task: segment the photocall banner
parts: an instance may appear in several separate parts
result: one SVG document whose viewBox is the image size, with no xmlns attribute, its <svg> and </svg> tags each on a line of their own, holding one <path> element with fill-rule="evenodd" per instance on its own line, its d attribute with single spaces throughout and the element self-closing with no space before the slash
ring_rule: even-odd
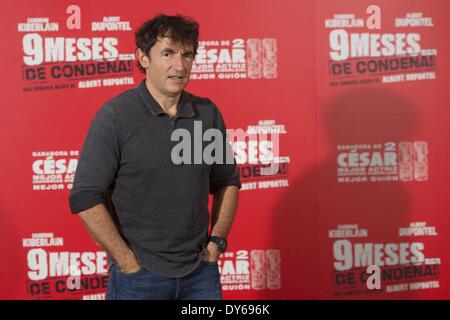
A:
<svg viewBox="0 0 450 320">
<path fill-rule="evenodd" d="M 447 86 L 449 82 L 448 5 L 446 0 L 422 1 L 253 1 L 227 3 L 219 1 L 121 2 L 80 0 L 73 3 L 47 0 L 37 3 L 28 1 L 4 3 L 1 13 L 1 75 L 0 141 L 3 153 L 0 162 L 1 299 L 104 299 L 108 280 L 107 255 L 89 236 L 79 217 L 70 213 L 68 199 L 83 142 L 96 111 L 107 101 L 123 91 L 137 86 L 144 76 L 136 66 L 134 32 L 145 21 L 159 13 L 187 15 L 200 23 L 200 42 L 187 91 L 212 100 L 221 110 L 228 128 L 242 130 L 250 138 L 231 142 L 242 182 L 237 215 L 229 237 L 229 247 L 219 260 L 224 299 L 450 299 L 449 261 L 450 257 L 449 188 L 449 98 Z M 276 169 L 270 176 L 262 173 L 274 164 Z"/>
</svg>

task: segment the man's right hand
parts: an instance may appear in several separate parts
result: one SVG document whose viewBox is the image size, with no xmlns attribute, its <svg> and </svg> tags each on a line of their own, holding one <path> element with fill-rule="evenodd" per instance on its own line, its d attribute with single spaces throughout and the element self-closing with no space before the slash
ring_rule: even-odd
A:
<svg viewBox="0 0 450 320">
<path fill-rule="evenodd" d="M 133 251 L 129 249 L 127 256 L 123 261 L 119 262 L 118 262 L 121 272 L 126 273 L 131 273 L 138 272 L 141 268 Z"/>
<path fill-rule="evenodd" d="M 104 204 L 102 203 L 96 205 L 89 209 L 79 213 L 81 219 L 92 237 L 102 248 L 105 251 L 116 261 L 121 271 L 127 273 L 138 272 L 141 268 L 134 253 L 125 242 L 119 233 L 115 224 L 108 210 Z"/>
</svg>

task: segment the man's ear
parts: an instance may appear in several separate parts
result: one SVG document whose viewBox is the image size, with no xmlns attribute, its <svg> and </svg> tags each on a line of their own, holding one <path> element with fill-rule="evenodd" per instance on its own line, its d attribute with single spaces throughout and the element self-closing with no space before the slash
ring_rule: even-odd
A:
<svg viewBox="0 0 450 320">
<path fill-rule="evenodd" d="M 139 48 L 137 48 L 135 53 L 137 58 L 139 62 L 142 67 L 142 68 L 147 69 L 150 65 L 150 58 Z"/>
</svg>

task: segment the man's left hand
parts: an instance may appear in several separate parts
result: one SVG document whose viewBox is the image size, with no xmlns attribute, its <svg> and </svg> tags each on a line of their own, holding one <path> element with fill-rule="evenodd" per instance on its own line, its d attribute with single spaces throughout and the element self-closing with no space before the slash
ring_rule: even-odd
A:
<svg viewBox="0 0 450 320">
<path fill-rule="evenodd" d="M 218 261 L 219 257 L 221 253 L 220 253 L 216 244 L 212 242 L 209 242 L 207 246 L 207 248 L 205 256 L 202 258 L 206 261 L 210 262 L 214 262 Z"/>
</svg>

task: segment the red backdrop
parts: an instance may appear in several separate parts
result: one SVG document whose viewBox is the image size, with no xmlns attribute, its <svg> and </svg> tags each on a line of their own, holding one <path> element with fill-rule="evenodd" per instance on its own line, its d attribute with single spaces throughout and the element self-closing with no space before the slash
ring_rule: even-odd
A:
<svg viewBox="0 0 450 320">
<path fill-rule="evenodd" d="M 221 109 L 229 128 L 279 133 L 279 155 L 273 155 L 271 134 L 257 143 L 234 144 L 243 182 L 238 212 L 229 240 L 229 249 L 220 259 L 224 297 L 235 299 L 329 299 L 333 298 L 394 299 L 450 299 L 448 196 L 448 117 L 448 36 L 447 1 L 252 1 L 228 3 L 222 1 L 120 2 L 79 0 L 71 7 L 58 1 L 34 1 L 10 2 L 3 5 L 0 23 L 2 30 L 0 136 L 3 155 L 0 159 L 0 223 L 2 261 L 0 299 L 103 299 L 107 280 L 105 255 L 88 235 L 78 217 L 69 213 L 68 196 L 83 140 L 95 112 L 108 99 L 137 84 L 143 76 L 129 58 L 134 52 L 133 32 L 142 22 L 160 12 L 193 16 L 201 25 L 200 46 L 188 92 L 211 98 Z M 279 156 L 280 169 L 274 177 L 258 175 L 262 159 L 278 160 L 272 156 Z M 381 269 L 381 289 L 367 289 L 368 265 L 378 265 Z M 81 271 L 80 290 L 70 290 L 67 281 L 71 266 Z"/>
</svg>

